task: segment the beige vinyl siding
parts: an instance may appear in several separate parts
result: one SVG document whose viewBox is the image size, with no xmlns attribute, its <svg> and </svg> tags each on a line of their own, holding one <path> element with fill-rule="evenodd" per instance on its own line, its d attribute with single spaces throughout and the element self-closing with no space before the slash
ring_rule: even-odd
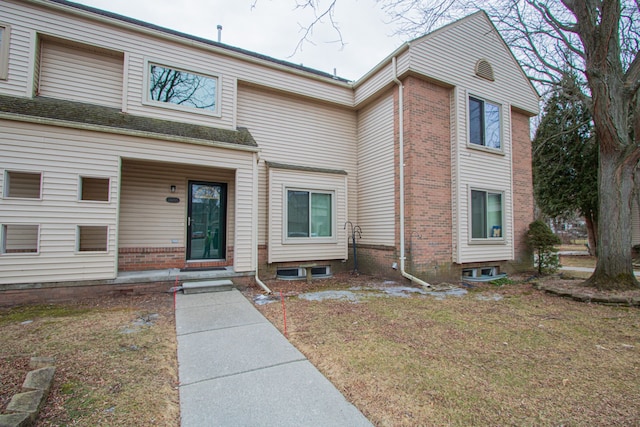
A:
<svg viewBox="0 0 640 427">
<path fill-rule="evenodd" d="M 356 82 L 355 89 L 355 105 L 359 107 L 364 104 L 373 96 L 379 93 L 384 87 L 394 83 L 393 82 L 394 75 L 393 74 L 393 68 L 391 62 L 389 62 L 380 69 L 380 70 L 361 82 Z"/>
<path fill-rule="evenodd" d="M 123 160 L 122 167 L 121 185 L 119 244 L 120 248 L 135 247 L 185 247 L 188 194 L 188 181 L 203 181 L 227 184 L 227 230 L 226 241 L 228 246 L 234 245 L 235 200 L 235 171 L 173 164 Z M 166 203 L 166 197 L 176 197 L 180 199 L 179 203 Z M 176 185 L 176 192 L 171 194 L 170 189 L 172 185 Z"/>
<path fill-rule="evenodd" d="M 448 84 L 468 88 L 474 88 L 477 95 L 489 97 L 498 102 L 504 103 L 509 102 L 516 108 L 535 114 L 539 111 L 538 96 L 510 52 L 493 26 L 482 13 L 476 13 L 413 42 L 410 49 L 411 61 L 411 69 Z M 487 60 L 493 68 L 495 81 L 491 81 L 475 76 L 475 65 L 481 59 Z M 468 40 L 475 40 L 470 44 Z"/>
<path fill-rule="evenodd" d="M 357 193 L 358 211 L 358 219 L 357 223 L 363 230 L 362 238 L 357 243 L 394 246 L 395 242 L 395 207 L 394 132 L 394 108 L 393 93 L 390 92 L 359 112 L 358 129 L 358 189 Z"/>
<path fill-rule="evenodd" d="M 468 95 L 474 93 L 464 90 L 456 91 L 458 104 L 456 112 L 463 116 L 458 118 L 457 152 L 458 156 L 454 163 L 458 165 L 456 173 L 458 181 L 457 192 L 459 235 L 457 244 L 459 248 L 459 263 L 482 262 L 486 261 L 509 260 L 513 258 L 513 210 L 512 199 L 510 106 L 506 104 L 501 105 L 502 144 L 503 148 L 503 153 L 496 153 L 468 146 Z M 488 242 L 472 241 L 470 234 L 470 193 L 472 189 L 503 193 L 503 240 L 499 242 Z"/>
<path fill-rule="evenodd" d="M 4 199 L 0 201 L 0 213 L 3 223 L 40 225 L 40 250 L 35 263 L 33 254 L 23 255 L 16 254 L 0 256 L 0 284 L 79 280 L 113 279 L 117 273 L 117 244 L 116 240 L 119 199 L 118 195 L 120 159 L 124 156 L 125 161 L 164 162 L 167 174 L 178 165 L 183 168 L 197 167 L 235 169 L 235 187 L 251 188 L 253 180 L 253 153 L 197 145 L 69 129 L 0 120 L 0 140 L 4 141 L 3 150 L 3 167 L 9 170 L 26 170 L 43 172 L 42 199 Z M 254 268 L 252 239 L 255 216 L 251 208 L 253 200 L 251 190 L 235 195 L 235 204 L 243 207 L 237 215 L 234 230 L 235 251 L 234 268 L 238 271 L 250 271 Z M 109 231 L 108 253 L 77 252 L 77 229 L 78 225 L 91 226 L 107 226 Z M 78 201 L 80 176 L 97 176 L 110 178 L 110 202 Z M 169 186 L 165 184 L 165 191 L 169 192 Z M 228 214 L 233 216 L 233 207 Z"/>
<path fill-rule="evenodd" d="M 53 4 L 49 8 L 21 2 L 5 1 L 0 4 L 0 20 L 9 22 L 17 33 L 27 34 L 27 29 L 35 29 L 38 33 L 125 53 L 129 56 L 126 93 L 126 111 L 132 114 L 201 124 L 205 122 L 211 126 L 231 128 L 235 125 L 234 114 L 235 84 L 238 80 L 332 103 L 348 106 L 353 105 L 353 93 L 348 85 L 297 71 L 273 63 L 190 40 L 186 40 L 146 28 L 101 17 L 96 20 L 86 18 L 96 16 L 76 9 Z M 220 117 L 156 107 L 142 104 L 147 95 L 143 92 L 146 75 L 145 59 L 159 61 L 167 65 L 186 69 L 203 70 L 219 76 L 222 92 Z M 28 69 L 28 45 L 16 45 L 19 72 L 15 73 L 13 83 L 21 94 L 25 94 Z M 7 82 L 1 82 L 0 89 L 7 86 Z M 101 21 L 106 20 L 113 25 L 108 25 Z M 67 9 L 71 14 L 60 12 Z"/>
<path fill-rule="evenodd" d="M 120 53 L 93 48 L 87 45 L 70 45 L 64 44 L 57 40 L 42 39 L 39 44 L 41 48 L 39 86 L 38 91 L 39 95 L 44 96 L 120 108 L 122 104 L 122 88 L 124 55 Z"/>
<path fill-rule="evenodd" d="M 396 58 L 396 74 L 394 77 L 394 72 L 392 59 L 386 59 L 375 67 L 380 67 L 375 71 L 371 71 L 354 84 L 355 92 L 355 106 L 360 108 L 388 87 L 397 85 L 393 79 L 397 76 L 403 76 L 410 68 L 411 62 L 411 58 L 409 50 L 409 45 L 405 44 L 391 54 Z"/>
<path fill-rule="evenodd" d="M 347 219 L 347 179 L 345 175 L 326 173 L 315 173 L 311 172 L 285 169 L 269 168 L 269 234 L 268 263 L 316 260 L 347 259 L 347 237 L 343 227 Z M 333 229 L 331 238 L 312 238 L 300 240 L 286 238 L 286 198 L 288 189 L 327 192 L 333 193 Z"/>
<path fill-rule="evenodd" d="M 247 127 L 261 148 L 261 156 L 263 160 L 301 166 L 345 170 L 349 177 L 349 200 L 355 201 L 349 205 L 348 218 L 353 221 L 357 219 L 356 192 L 356 113 L 349 110 L 324 104 L 314 103 L 302 98 L 294 98 L 252 87 L 240 85 L 238 92 L 238 126 Z M 266 168 L 261 161 L 259 168 L 259 244 L 265 244 L 267 237 L 267 205 Z"/>
<path fill-rule="evenodd" d="M 0 23 L 10 26 L 10 41 L 8 59 L 7 80 L 0 80 L 0 92 L 8 95 L 17 96 L 25 96 L 31 94 L 27 94 L 28 80 L 30 75 L 29 70 L 32 64 L 31 55 L 32 36 L 33 32 L 30 28 L 17 26 L 13 24 L 13 18 L 8 11 L 3 11 L 3 1 L 0 5 Z"/>
</svg>

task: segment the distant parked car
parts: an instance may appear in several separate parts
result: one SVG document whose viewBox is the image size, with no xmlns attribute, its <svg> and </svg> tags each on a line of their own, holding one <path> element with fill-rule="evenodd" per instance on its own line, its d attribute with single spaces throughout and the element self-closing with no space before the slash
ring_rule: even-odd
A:
<svg viewBox="0 0 640 427">
<path fill-rule="evenodd" d="M 192 239 L 200 239 L 205 237 L 205 233 L 202 231 L 195 231 L 193 232 L 192 233 Z"/>
</svg>

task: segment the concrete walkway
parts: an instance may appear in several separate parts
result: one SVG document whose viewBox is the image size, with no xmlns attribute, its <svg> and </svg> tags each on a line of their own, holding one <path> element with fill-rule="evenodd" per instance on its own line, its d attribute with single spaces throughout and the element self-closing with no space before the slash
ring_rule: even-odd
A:
<svg viewBox="0 0 640 427">
<path fill-rule="evenodd" d="M 370 422 L 352 405 L 341 394 L 274 326 L 270 324 L 238 290 L 177 296 L 176 319 L 180 389 L 181 427 L 220 426 L 371 426 Z"/>
</svg>

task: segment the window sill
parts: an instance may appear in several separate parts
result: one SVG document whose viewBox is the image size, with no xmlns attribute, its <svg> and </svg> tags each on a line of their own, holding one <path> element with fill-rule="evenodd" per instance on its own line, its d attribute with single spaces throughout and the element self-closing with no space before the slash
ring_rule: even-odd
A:
<svg viewBox="0 0 640 427">
<path fill-rule="evenodd" d="M 24 251 L 22 252 L 4 252 L 0 253 L 0 257 L 7 257 L 26 256 L 35 256 L 40 255 L 39 251 L 34 252 L 28 251 Z"/>
<path fill-rule="evenodd" d="M 219 110 L 214 111 L 192 107 L 182 107 L 179 105 L 167 102 L 154 101 L 148 100 L 142 101 L 142 105 L 150 107 L 155 107 L 164 109 L 168 110 L 201 115 L 218 118 L 222 116 Z"/>
<path fill-rule="evenodd" d="M 471 143 L 467 143 L 467 148 L 487 153 L 505 156 L 505 153 L 503 148 L 498 149 Z"/>
<path fill-rule="evenodd" d="M 507 243 L 506 239 L 502 238 L 488 239 L 490 238 L 486 239 L 477 239 L 469 240 L 468 243 L 470 245 L 506 245 Z"/>
<path fill-rule="evenodd" d="M 338 240 L 335 238 L 299 238 L 294 239 L 290 238 L 285 238 L 282 242 L 283 245 L 304 245 L 327 244 L 337 244 Z"/>
</svg>

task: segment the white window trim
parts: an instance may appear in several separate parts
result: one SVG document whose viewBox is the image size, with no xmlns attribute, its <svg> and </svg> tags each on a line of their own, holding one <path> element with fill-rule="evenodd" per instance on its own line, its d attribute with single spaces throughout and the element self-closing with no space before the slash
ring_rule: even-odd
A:
<svg viewBox="0 0 640 427">
<path fill-rule="evenodd" d="M 143 86 L 142 103 L 144 105 L 163 108 L 171 110 L 217 117 L 221 117 L 221 93 L 222 79 L 220 75 L 209 71 L 205 71 L 194 67 L 189 67 L 180 65 L 170 62 L 159 60 L 152 58 L 144 58 Z M 151 100 L 149 96 L 150 65 L 155 65 L 194 74 L 198 74 L 207 77 L 216 79 L 216 110 L 214 111 L 192 107 L 178 105 L 173 103 Z"/>
<path fill-rule="evenodd" d="M 105 176 L 83 175 L 81 174 L 77 176 L 77 198 L 78 202 L 84 203 L 107 204 L 111 203 L 111 190 L 112 182 L 111 177 Z M 108 196 L 106 201 L 102 200 L 86 200 L 82 199 L 82 183 L 84 178 L 97 179 L 104 179 L 108 180 Z"/>
<path fill-rule="evenodd" d="M 468 243 L 471 245 L 502 245 L 507 244 L 506 233 L 507 235 L 506 222 L 506 201 L 505 197 L 506 191 L 502 190 L 491 189 L 469 186 L 467 192 L 468 202 L 468 227 L 467 231 L 468 235 Z M 472 195 L 472 191 L 479 191 L 487 193 L 499 194 L 501 195 L 502 209 L 502 228 L 501 237 L 473 238 L 473 232 Z"/>
<path fill-rule="evenodd" d="M 10 200 L 40 201 L 42 200 L 43 196 L 43 175 L 44 175 L 42 171 L 25 170 L 15 169 L 5 169 L 3 176 L 3 185 L 2 192 L 0 195 L 3 199 Z M 22 173 L 29 174 L 39 174 L 40 178 L 39 197 L 35 198 L 23 197 L 10 197 L 9 195 L 10 185 L 6 185 L 9 181 L 8 175 L 12 172 Z"/>
<path fill-rule="evenodd" d="M 110 248 L 110 235 L 111 227 L 107 225 L 101 224 L 77 224 L 76 227 L 76 231 L 75 254 L 78 255 L 95 255 L 93 254 L 103 255 L 108 253 Z M 80 227 L 106 227 L 106 243 L 104 251 L 80 251 Z"/>
<path fill-rule="evenodd" d="M 10 41 L 11 33 L 11 26 L 7 24 L 0 23 L 0 27 L 4 28 L 4 32 L 0 46 L 0 80 L 8 80 L 9 60 Z"/>
<path fill-rule="evenodd" d="M 282 216 L 283 220 L 282 229 L 282 244 L 324 244 L 326 243 L 333 244 L 337 243 L 336 216 L 336 198 L 337 190 L 332 190 L 306 187 L 284 186 L 283 189 L 283 212 Z M 311 193 L 330 194 L 331 196 L 331 212 L 332 218 L 331 231 L 332 235 L 329 237 L 288 237 L 288 191 L 303 191 Z"/>
<path fill-rule="evenodd" d="M 40 254 L 41 228 L 41 224 L 35 224 L 29 223 L 25 224 L 19 223 L 2 223 L 0 226 L 0 256 L 4 257 L 7 256 L 15 257 L 16 256 L 34 256 Z M 5 226 L 9 226 L 7 225 L 35 226 L 37 227 L 36 248 L 36 252 L 21 252 L 9 253 L 5 252 L 6 248 L 6 243 Z"/>
<path fill-rule="evenodd" d="M 468 148 L 491 153 L 504 155 L 505 151 L 504 147 L 505 143 L 505 138 L 503 124 L 504 123 L 503 116 L 503 106 L 501 103 L 493 101 L 481 96 L 476 95 L 472 93 L 466 93 L 465 106 L 467 113 L 467 132 L 466 139 Z M 496 148 L 488 147 L 485 145 L 476 144 L 471 142 L 471 110 L 469 107 L 469 102 L 471 98 L 477 99 L 477 100 L 497 106 L 499 111 L 500 146 L 500 148 Z"/>
</svg>

